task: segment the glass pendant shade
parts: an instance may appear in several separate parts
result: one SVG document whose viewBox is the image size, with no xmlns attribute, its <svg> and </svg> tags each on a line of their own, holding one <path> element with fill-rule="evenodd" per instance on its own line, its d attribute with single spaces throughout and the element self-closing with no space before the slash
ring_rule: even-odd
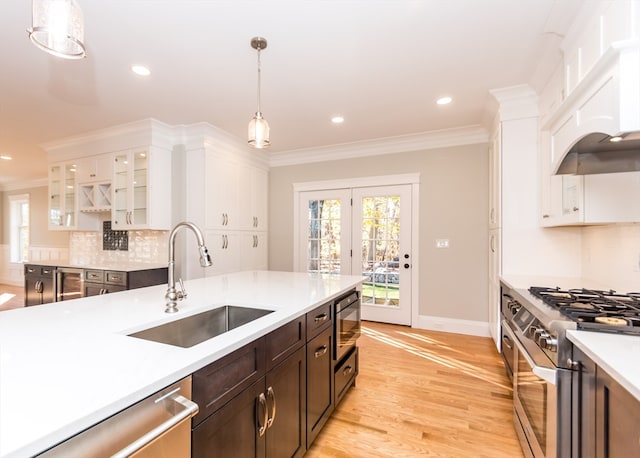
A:
<svg viewBox="0 0 640 458">
<path fill-rule="evenodd" d="M 270 147 L 269 132 L 269 126 L 267 121 L 262 117 L 262 113 L 258 111 L 249 123 L 248 130 L 248 142 L 250 146 L 260 149 Z"/>
<path fill-rule="evenodd" d="M 53 55 L 68 59 L 80 59 L 86 56 L 84 41 L 84 21 L 82 12 L 75 0 L 33 0 L 32 21 L 32 28 L 27 30 L 31 41 L 39 48 Z"/>
</svg>

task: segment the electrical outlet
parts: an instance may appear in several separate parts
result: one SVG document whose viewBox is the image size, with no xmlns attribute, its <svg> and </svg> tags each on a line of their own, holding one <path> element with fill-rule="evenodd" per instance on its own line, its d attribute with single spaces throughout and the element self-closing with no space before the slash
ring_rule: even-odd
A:
<svg viewBox="0 0 640 458">
<path fill-rule="evenodd" d="M 449 248 L 449 239 L 436 239 L 436 244 L 435 242 L 436 248 Z"/>
</svg>

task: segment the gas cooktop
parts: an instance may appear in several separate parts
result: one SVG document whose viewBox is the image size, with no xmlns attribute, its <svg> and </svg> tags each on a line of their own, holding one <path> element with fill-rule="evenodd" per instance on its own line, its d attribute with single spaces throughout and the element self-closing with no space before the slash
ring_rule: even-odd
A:
<svg viewBox="0 0 640 458">
<path fill-rule="evenodd" d="M 559 288 L 532 286 L 528 289 L 532 295 L 551 307 L 558 310 L 569 319 L 575 322 L 578 329 L 607 332 L 636 334 L 640 335 L 640 293 L 634 293 L 620 294 L 612 290 L 607 291 L 588 289 L 575 289 L 563 290 Z"/>
</svg>

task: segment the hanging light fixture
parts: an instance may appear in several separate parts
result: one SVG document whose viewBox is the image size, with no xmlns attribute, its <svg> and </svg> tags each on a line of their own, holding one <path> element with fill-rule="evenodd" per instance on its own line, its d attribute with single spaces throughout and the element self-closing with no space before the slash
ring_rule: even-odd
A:
<svg viewBox="0 0 640 458">
<path fill-rule="evenodd" d="M 254 37 L 251 41 L 251 47 L 257 50 L 258 72 L 257 99 L 258 108 L 248 127 L 248 142 L 250 146 L 260 149 L 270 147 L 269 132 L 269 126 L 267 121 L 263 118 L 260 106 L 260 88 L 261 84 L 260 51 L 267 47 L 267 42 L 265 38 L 259 37 Z"/>
<path fill-rule="evenodd" d="M 32 28 L 27 30 L 31 41 L 39 48 L 55 56 L 70 59 L 80 59 L 86 56 L 84 42 L 84 21 L 82 12 L 75 0 L 33 0 L 32 7 Z"/>
</svg>

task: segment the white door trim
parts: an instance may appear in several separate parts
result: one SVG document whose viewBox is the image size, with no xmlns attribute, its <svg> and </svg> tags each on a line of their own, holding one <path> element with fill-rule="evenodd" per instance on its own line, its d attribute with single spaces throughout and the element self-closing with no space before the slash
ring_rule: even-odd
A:
<svg viewBox="0 0 640 458">
<path fill-rule="evenodd" d="M 420 173 L 415 173 L 405 174 L 350 178 L 308 182 L 293 183 L 293 207 L 294 211 L 293 220 L 293 270 L 299 272 L 307 267 L 299 265 L 299 215 L 300 192 L 307 191 L 320 191 L 325 190 L 380 186 L 407 184 L 412 185 L 412 217 L 411 242 L 414 261 L 411 270 L 411 291 L 412 299 L 411 322 L 413 327 L 419 323 L 419 259 L 417 255 L 420 251 L 419 242 L 419 195 Z"/>
</svg>

